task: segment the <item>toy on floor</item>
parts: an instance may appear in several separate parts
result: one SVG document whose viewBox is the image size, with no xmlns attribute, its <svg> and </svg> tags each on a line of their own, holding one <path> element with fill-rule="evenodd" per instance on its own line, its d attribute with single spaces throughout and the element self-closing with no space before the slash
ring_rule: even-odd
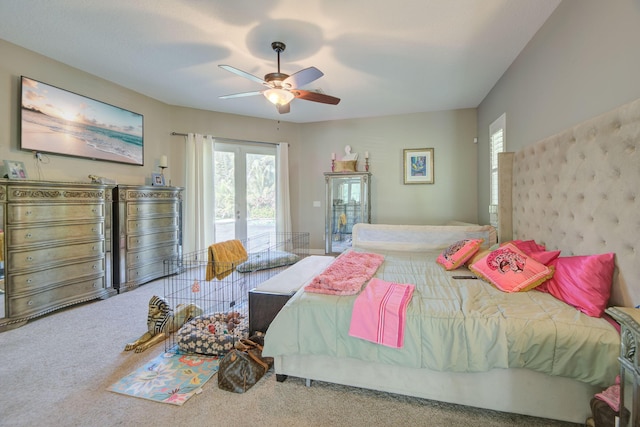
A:
<svg viewBox="0 0 640 427">
<path fill-rule="evenodd" d="M 149 302 L 149 308 L 147 321 L 148 331 L 135 341 L 131 343 L 126 344 L 124 351 L 135 350 L 136 354 L 142 352 L 154 345 L 165 340 L 171 333 L 176 331 L 186 322 L 202 314 L 203 310 L 195 304 L 179 304 L 173 311 L 165 300 L 157 296 L 153 296 Z"/>
</svg>

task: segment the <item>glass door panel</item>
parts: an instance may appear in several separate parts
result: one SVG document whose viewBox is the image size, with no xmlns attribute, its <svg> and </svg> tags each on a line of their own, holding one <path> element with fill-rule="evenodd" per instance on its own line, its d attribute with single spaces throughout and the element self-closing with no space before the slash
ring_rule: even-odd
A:
<svg viewBox="0 0 640 427">
<path fill-rule="evenodd" d="M 250 237 L 265 233 L 275 233 L 276 219 L 276 160 L 275 155 L 263 154 L 247 153 L 246 158 L 246 180 L 247 186 L 246 191 L 247 213 L 247 236 Z"/>
<path fill-rule="evenodd" d="M 264 146 L 216 143 L 215 151 L 215 197 L 216 209 L 215 228 L 215 241 L 219 242 L 232 239 L 245 239 L 264 233 L 275 233 L 276 205 L 276 195 L 275 146 Z"/>
<path fill-rule="evenodd" d="M 214 180 L 215 186 L 215 241 L 219 242 L 233 239 L 235 237 L 236 215 L 236 191 L 235 168 L 235 160 L 236 156 L 234 152 L 221 151 L 215 150 L 215 176 Z"/>
</svg>

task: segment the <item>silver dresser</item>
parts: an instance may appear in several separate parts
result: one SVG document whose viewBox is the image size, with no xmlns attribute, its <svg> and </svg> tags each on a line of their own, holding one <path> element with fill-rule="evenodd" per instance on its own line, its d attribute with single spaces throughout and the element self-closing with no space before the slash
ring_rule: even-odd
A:
<svg viewBox="0 0 640 427">
<path fill-rule="evenodd" d="M 0 180 L 0 192 L 2 235 L 3 288 L 4 310 L 0 320 L 0 331 L 20 326 L 33 318 L 70 305 L 105 297 L 115 293 L 110 280 L 110 244 L 111 186 L 97 184 L 65 183 L 36 181 Z"/>
<path fill-rule="evenodd" d="M 113 233 L 114 231 L 113 276 L 114 286 L 120 293 L 171 273 L 165 270 L 164 260 L 177 256 L 180 252 L 181 244 L 181 232 L 182 188 L 173 187 L 119 185 L 114 188 Z"/>
</svg>

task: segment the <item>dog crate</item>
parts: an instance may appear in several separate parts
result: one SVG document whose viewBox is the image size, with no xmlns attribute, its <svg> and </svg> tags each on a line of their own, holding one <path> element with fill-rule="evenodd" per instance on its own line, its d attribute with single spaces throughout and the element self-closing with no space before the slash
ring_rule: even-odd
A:
<svg viewBox="0 0 640 427">
<path fill-rule="evenodd" d="M 204 249 L 165 260 L 164 296 L 169 306 L 175 309 L 181 306 L 195 305 L 186 312 L 199 314 L 194 318 L 185 320 L 174 316 L 173 324 L 169 329 L 175 331 L 165 342 L 165 351 L 192 354 L 221 355 L 232 349 L 237 341 L 248 336 L 249 324 L 248 296 L 251 289 L 303 258 L 309 256 L 309 232 L 289 232 L 287 233 L 265 233 L 243 240 L 221 242 Z M 248 255 L 234 259 L 233 254 L 242 254 L 242 250 L 238 250 L 238 243 Z"/>
</svg>

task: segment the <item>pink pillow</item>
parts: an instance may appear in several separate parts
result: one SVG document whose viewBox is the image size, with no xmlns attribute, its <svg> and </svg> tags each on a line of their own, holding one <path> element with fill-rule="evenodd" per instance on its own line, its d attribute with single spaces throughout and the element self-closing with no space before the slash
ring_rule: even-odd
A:
<svg viewBox="0 0 640 427">
<path fill-rule="evenodd" d="M 558 251 L 538 251 L 532 252 L 528 254 L 532 258 L 544 265 L 549 265 L 551 261 L 552 261 L 559 257 L 561 251 L 557 250 Z"/>
<path fill-rule="evenodd" d="M 506 243 L 511 243 L 523 252 L 542 264 L 548 265 L 550 261 L 554 260 L 560 255 L 561 251 L 547 251 L 545 246 L 537 243 L 533 240 L 521 241 L 523 240 L 515 240 Z"/>
<path fill-rule="evenodd" d="M 511 243 L 523 252 L 528 255 L 534 252 L 546 251 L 546 247 L 537 243 L 533 240 L 529 240 L 525 241 L 521 240 L 515 240 L 506 243 Z"/>
<path fill-rule="evenodd" d="M 547 266 L 538 262 L 524 253 L 511 243 L 508 243 L 489 253 L 474 263 L 468 268 L 476 274 L 499 289 L 505 292 L 514 292 L 527 291 L 541 284 L 553 276 L 553 268 Z"/>
<path fill-rule="evenodd" d="M 555 269 L 555 274 L 552 279 L 538 287 L 537 290 L 548 293 L 574 307 L 586 314 L 593 317 L 602 317 L 610 296 L 614 270 L 615 266 L 614 253 L 608 253 L 599 255 L 560 257 L 550 263 Z"/>
<path fill-rule="evenodd" d="M 440 264 L 447 270 L 453 270 L 459 267 L 477 252 L 484 240 L 482 239 L 464 239 L 466 240 L 461 240 L 451 245 L 440 254 L 436 261 L 436 262 Z"/>
</svg>

